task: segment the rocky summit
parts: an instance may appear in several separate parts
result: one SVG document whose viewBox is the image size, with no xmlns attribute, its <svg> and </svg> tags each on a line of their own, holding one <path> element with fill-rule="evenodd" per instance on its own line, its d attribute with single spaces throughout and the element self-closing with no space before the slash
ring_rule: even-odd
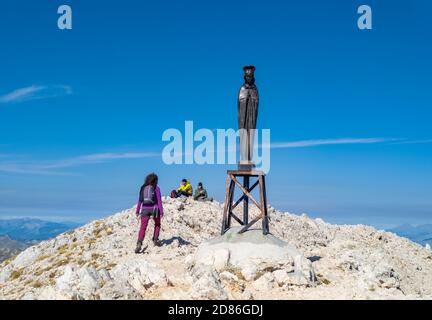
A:
<svg viewBox="0 0 432 320">
<path fill-rule="evenodd" d="M 15 257 L 5 261 L 0 266 L 0 299 L 432 299 L 432 251 L 407 239 L 364 225 L 333 225 L 320 220 L 278 211 L 269 206 L 271 234 L 265 236 L 257 229 L 239 235 L 235 227 L 221 237 L 222 205 L 216 202 L 200 202 L 187 199 L 163 198 L 165 215 L 162 221 L 161 247 L 154 246 L 151 240 L 153 224 L 149 225 L 143 252 L 139 254 L 134 253 L 137 232 L 139 227 L 132 208 L 86 225 L 30 247 Z"/>
</svg>

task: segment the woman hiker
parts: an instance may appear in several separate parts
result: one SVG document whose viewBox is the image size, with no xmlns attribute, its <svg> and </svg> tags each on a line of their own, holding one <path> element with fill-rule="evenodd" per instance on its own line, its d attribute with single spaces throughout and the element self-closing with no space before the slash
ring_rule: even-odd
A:
<svg viewBox="0 0 432 320">
<path fill-rule="evenodd" d="M 152 172 L 146 177 L 144 185 L 140 188 L 139 199 L 136 210 L 137 219 L 141 222 L 136 249 L 135 248 L 135 253 L 140 253 L 149 220 L 153 217 L 155 226 L 154 225 L 153 244 L 158 247 L 162 245 L 158 238 L 159 238 L 159 234 L 161 225 L 161 219 L 164 213 L 161 198 L 160 188 L 158 186 L 158 176 Z"/>
</svg>

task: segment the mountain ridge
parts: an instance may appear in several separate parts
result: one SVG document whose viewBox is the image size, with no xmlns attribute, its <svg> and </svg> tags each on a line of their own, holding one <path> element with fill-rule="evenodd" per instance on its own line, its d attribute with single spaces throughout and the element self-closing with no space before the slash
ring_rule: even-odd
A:
<svg viewBox="0 0 432 320">
<path fill-rule="evenodd" d="M 15 240 L 20 241 L 39 241 L 46 240 L 71 229 L 75 228 L 80 225 L 76 223 L 59 222 L 55 222 L 32 218 L 15 218 L 13 219 L 0 219 L 0 235 L 6 235 Z"/>
<path fill-rule="evenodd" d="M 0 235 L 0 262 L 1 262 L 13 256 L 26 249 L 29 245 L 23 242 L 17 241 L 12 239 L 6 235 Z"/>
<path fill-rule="evenodd" d="M 404 224 L 388 230 L 388 231 L 399 235 L 400 236 L 405 237 L 409 239 L 422 245 L 426 245 L 427 244 L 432 245 L 432 224 L 426 224 L 418 225 L 414 226 L 410 224 Z"/>
<path fill-rule="evenodd" d="M 269 207 L 270 229 L 273 235 L 287 243 L 311 262 L 309 268 L 316 278 L 313 282 L 298 281 L 291 277 L 286 262 L 283 267 L 268 266 L 258 272 L 249 272 L 246 277 L 244 270 L 239 270 L 229 263 L 229 254 L 222 253 L 224 263 L 218 267 L 197 265 L 196 253 L 205 241 L 219 236 L 223 205 L 217 202 L 202 202 L 185 199 L 163 198 L 165 215 L 162 221 L 161 241 L 162 247 L 153 246 L 151 240 L 153 224 L 150 223 L 142 254 L 133 254 L 138 226 L 133 207 L 106 218 L 97 220 L 26 249 L 16 257 L 0 264 L 0 299 L 432 299 L 432 252 L 418 244 L 394 234 L 363 225 L 332 225 L 320 219 L 312 219 L 305 215 L 298 216 Z M 251 215 L 257 214 L 257 210 L 251 209 Z M 241 211 L 241 205 L 235 209 Z"/>
</svg>

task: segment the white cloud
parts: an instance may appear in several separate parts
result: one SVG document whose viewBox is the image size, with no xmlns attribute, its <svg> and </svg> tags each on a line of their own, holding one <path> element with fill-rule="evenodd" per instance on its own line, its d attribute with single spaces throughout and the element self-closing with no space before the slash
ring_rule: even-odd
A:
<svg viewBox="0 0 432 320">
<path fill-rule="evenodd" d="M 111 161 L 121 159 L 135 159 L 159 156 L 159 153 L 143 152 L 129 152 L 125 153 L 101 153 L 85 155 L 75 157 L 56 160 L 44 161 L 6 161 L 0 162 L 0 172 L 28 174 L 59 175 L 71 175 L 71 173 L 58 171 L 57 169 L 61 169 L 93 164 L 110 162 Z"/>
<path fill-rule="evenodd" d="M 428 139 L 424 140 L 414 140 L 398 141 L 393 144 L 427 144 L 432 143 L 432 139 Z"/>
<path fill-rule="evenodd" d="M 107 162 L 112 160 L 123 159 L 137 159 L 142 158 L 153 157 L 159 155 L 158 153 L 149 153 L 130 152 L 126 153 L 101 153 L 85 155 L 71 158 L 53 161 L 42 166 L 46 169 L 64 168 L 90 164 Z"/>
<path fill-rule="evenodd" d="M 398 141 L 401 139 L 389 138 L 338 138 L 336 139 L 323 139 L 307 140 L 293 141 L 285 142 L 271 143 L 271 148 L 295 148 L 310 147 L 326 145 L 334 145 L 357 144 L 370 144 L 390 142 Z"/>
<path fill-rule="evenodd" d="M 46 87 L 33 85 L 31 86 L 17 89 L 5 95 L 1 96 L 0 97 L 0 103 L 3 103 L 18 102 L 30 99 L 38 92 L 44 89 Z"/>
<path fill-rule="evenodd" d="M 64 95 L 68 95 L 72 94 L 72 87 L 64 85 L 40 86 L 36 85 L 31 86 L 17 89 L 11 92 L 4 95 L 0 96 L 0 104 L 15 103 L 23 102 L 31 100 L 40 99 L 50 98 L 59 96 Z"/>
</svg>

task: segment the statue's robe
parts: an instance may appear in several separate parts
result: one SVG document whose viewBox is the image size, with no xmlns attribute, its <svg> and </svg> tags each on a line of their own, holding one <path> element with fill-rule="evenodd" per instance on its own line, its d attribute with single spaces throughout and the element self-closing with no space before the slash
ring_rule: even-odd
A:
<svg viewBox="0 0 432 320">
<path fill-rule="evenodd" d="M 244 84 L 240 89 L 238 99 L 238 126 L 240 130 L 240 154 L 242 163 L 250 163 L 253 157 L 253 153 L 254 135 L 256 127 L 258 111 L 258 105 L 259 101 L 258 90 L 256 85 L 252 85 Z"/>
<path fill-rule="evenodd" d="M 259 101 L 258 90 L 256 85 L 250 85 L 244 84 L 240 89 L 238 99 L 238 125 L 239 129 L 256 129 L 256 125 L 258 112 L 258 105 Z"/>
</svg>

